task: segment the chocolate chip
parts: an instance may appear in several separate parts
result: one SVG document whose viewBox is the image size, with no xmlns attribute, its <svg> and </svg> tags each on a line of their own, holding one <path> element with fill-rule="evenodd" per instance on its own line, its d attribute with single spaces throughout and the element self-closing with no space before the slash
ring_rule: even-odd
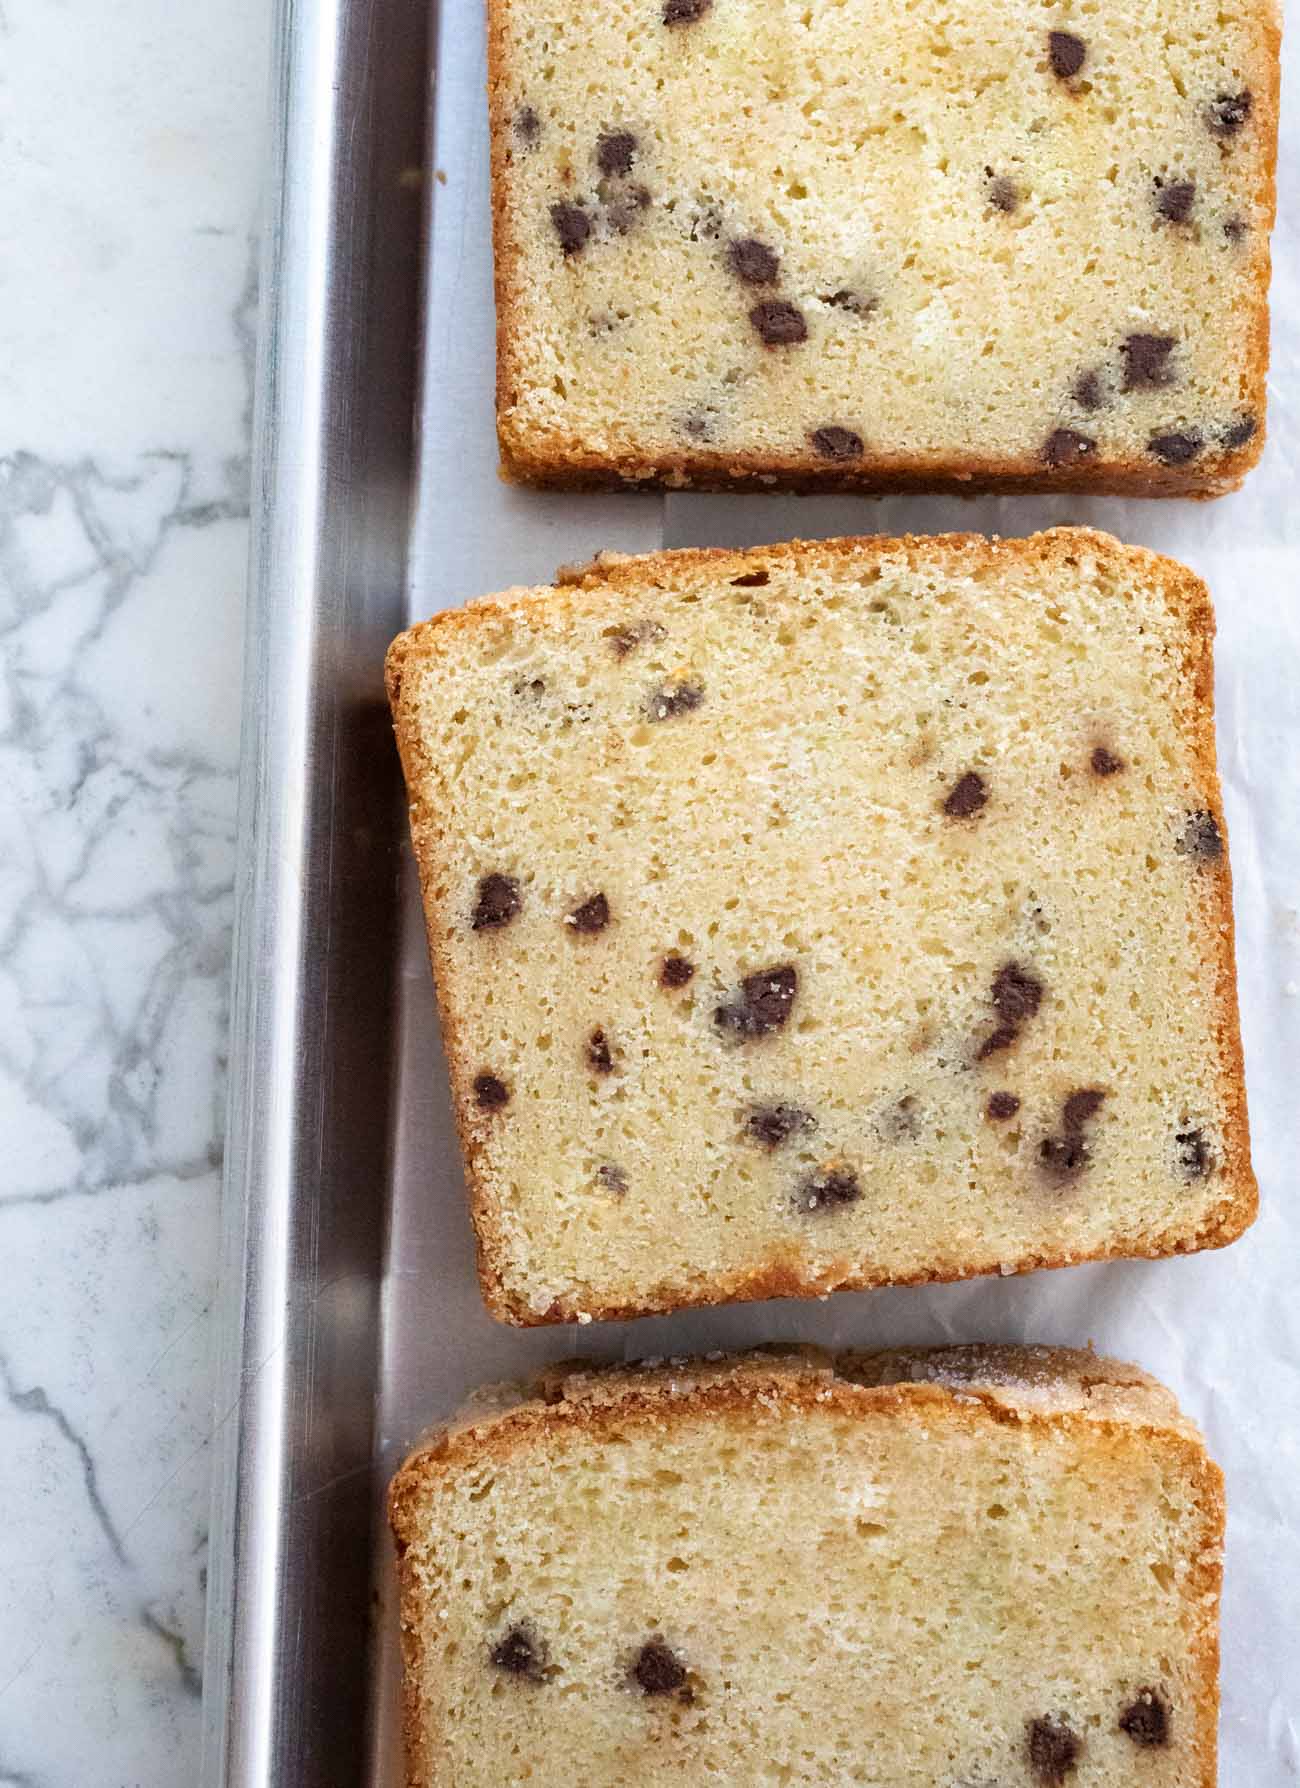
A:
<svg viewBox="0 0 1300 1788">
<path fill-rule="evenodd" d="M 683 433 L 693 440 L 706 440 L 712 437 L 715 417 L 699 412 L 692 412 L 682 418 L 680 426 Z"/>
<path fill-rule="evenodd" d="M 524 105 L 516 113 L 513 120 L 513 131 L 516 138 L 525 148 L 532 148 L 539 142 L 541 134 L 541 121 L 535 109 L 528 105 Z"/>
<path fill-rule="evenodd" d="M 584 247 L 591 233 L 592 223 L 586 212 L 578 205 L 565 201 L 558 201 L 550 206 L 550 218 L 560 242 L 562 252 L 567 256 L 580 252 Z"/>
<path fill-rule="evenodd" d="M 968 818 L 980 811 L 988 801 L 988 789 L 983 777 L 978 772 L 968 771 L 961 776 L 942 802 L 942 810 L 947 817 L 955 819 Z"/>
<path fill-rule="evenodd" d="M 1177 1133 L 1175 1139 L 1178 1155 L 1178 1163 L 1185 1176 L 1190 1179 L 1204 1178 L 1208 1175 L 1213 1164 L 1212 1153 L 1201 1129 L 1196 1128 Z"/>
<path fill-rule="evenodd" d="M 565 923 L 572 930 L 581 935 L 594 935 L 604 930 L 610 921 L 610 910 L 608 900 L 604 893 L 596 893 L 567 915 Z"/>
<path fill-rule="evenodd" d="M 1036 1781 L 1044 1788 L 1059 1788 L 1076 1769 L 1082 1752 L 1082 1741 L 1064 1719 L 1041 1717 L 1026 1722 L 1026 1751 L 1030 1767 Z"/>
<path fill-rule="evenodd" d="M 1177 846 L 1179 853 L 1209 861 L 1218 860 L 1223 854 L 1222 835 L 1215 815 L 1207 810 L 1198 810 L 1187 815 L 1181 838 Z"/>
<path fill-rule="evenodd" d="M 1163 1696 L 1155 1688 L 1142 1688 L 1132 1703 L 1119 1716 L 1119 1727 L 1139 1748 L 1159 1748 L 1168 1745 L 1170 1738 L 1170 1710 Z"/>
<path fill-rule="evenodd" d="M 1092 773 L 1100 777 L 1109 777 L 1123 771 L 1125 767 L 1124 760 L 1113 754 L 1106 746 L 1098 745 L 1093 749 L 1089 762 Z"/>
<path fill-rule="evenodd" d="M 1049 435 L 1042 450 L 1043 460 L 1053 468 L 1071 465 L 1087 458 L 1096 451 L 1097 443 L 1094 439 L 1070 428 L 1058 428 Z"/>
<path fill-rule="evenodd" d="M 689 983 L 695 974 L 695 966 L 687 959 L 677 954 L 671 954 L 664 958 L 660 970 L 659 981 L 664 987 L 675 989 L 683 987 Z"/>
<path fill-rule="evenodd" d="M 586 1046 L 586 1059 L 591 1070 L 597 1074 L 606 1075 L 612 1072 L 614 1065 L 611 1047 L 603 1029 L 597 1028 L 591 1033 Z"/>
<path fill-rule="evenodd" d="M 738 997 L 715 1008 L 713 1021 L 721 1031 L 743 1038 L 755 1038 L 783 1028 L 788 1021 L 798 988 L 798 972 L 792 964 L 781 964 L 747 976 L 742 980 Z"/>
<path fill-rule="evenodd" d="M 696 710 L 704 700 L 704 691 L 700 686 L 684 683 L 661 688 L 650 696 L 648 703 L 648 715 L 651 720 L 662 720 L 676 717 Z"/>
<path fill-rule="evenodd" d="M 657 622 L 649 620 L 641 620 L 632 625 L 618 630 L 610 636 L 611 647 L 619 659 L 625 658 L 641 644 L 655 642 L 665 637 L 665 628 Z"/>
<path fill-rule="evenodd" d="M 472 930 L 477 931 L 500 928 L 511 922 L 521 909 L 521 897 L 519 883 L 514 878 L 495 872 L 479 880 L 475 907 L 471 920 Z"/>
<path fill-rule="evenodd" d="M 765 345 L 769 347 L 800 344 L 807 339 L 807 328 L 803 313 L 793 304 L 784 300 L 767 300 L 753 307 L 749 312 L 749 320 Z"/>
<path fill-rule="evenodd" d="M 864 450 L 863 438 L 854 431 L 835 425 L 819 427 L 808 436 L 814 451 L 822 458 L 840 462 L 856 460 L 862 457 Z"/>
<path fill-rule="evenodd" d="M 1249 226 L 1246 221 L 1239 216 L 1232 216 L 1223 223 L 1223 232 L 1227 240 L 1235 244 L 1240 242 L 1248 232 Z"/>
<path fill-rule="evenodd" d="M 520 679 L 513 684 L 513 692 L 517 697 L 526 695 L 536 698 L 541 696 L 546 690 L 546 684 L 543 678 L 538 677 L 530 679 Z"/>
<path fill-rule="evenodd" d="M 805 1133 L 816 1128 L 816 1121 L 808 1111 L 793 1105 L 780 1104 L 772 1106 L 754 1106 L 746 1118 L 746 1134 L 767 1149 L 774 1150 L 786 1142 L 791 1136 Z"/>
<path fill-rule="evenodd" d="M 628 189 L 625 195 L 607 206 L 606 216 L 611 227 L 620 235 L 626 235 L 637 223 L 639 213 L 648 208 L 651 202 L 651 194 L 644 185 L 636 185 Z"/>
<path fill-rule="evenodd" d="M 1015 182 L 1005 175 L 993 175 L 992 170 L 986 168 L 985 173 L 989 180 L 989 201 L 993 208 L 1000 212 L 1009 214 L 1015 211 L 1020 203 L 1021 193 Z"/>
<path fill-rule="evenodd" d="M 842 288 L 823 296 L 822 301 L 834 308 L 840 309 L 858 316 L 868 316 L 878 308 L 879 302 L 877 298 L 859 292 L 850 288 Z"/>
<path fill-rule="evenodd" d="M 1158 215 L 1168 221 L 1181 224 L 1187 221 L 1190 215 L 1196 192 L 1195 182 L 1191 180 L 1182 180 L 1165 183 L 1158 175 L 1154 182 L 1154 204 Z"/>
<path fill-rule="evenodd" d="M 489 1072 L 483 1072 L 476 1076 L 473 1085 L 475 1103 L 481 1110 L 490 1111 L 502 1109 L 509 1103 L 511 1095 L 508 1087 L 500 1078 Z"/>
<path fill-rule="evenodd" d="M 1223 429 L 1220 439 L 1224 447 L 1231 450 L 1237 449 L 1248 443 L 1257 434 L 1258 424 L 1257 418 L 1250 414 L 1243 414 L 1240 418 Z"/>
<path fill-rule="evenodd" d="M 1011 960 L 1000 967 L 994 976 L 990 997 L 998 1016 L 1005 1025 L 1018 1026 L 1038 1013 L 1045 989 L 1042 981 L 1030 970 Z"/>
<path fill-rule="evenodd" d="M 666 1695 L 680 1690 L 686 1683 L 687 1675 L 685 1666 L 660 1635 L 655 1635 L 641 1647 L 632 1668 L 631 1675 L 637 1686 L 647 1695 Z"/>
<path fill-rule="evenodd" d="M 1087 55 L 1087 47 L 1084 41 L 1072 33 L 1060 30 L 1051 30 L 1048 35 L 1048 50 L 1052 70 L 1057 79 L 1066 80 L 1076 75 L 1083 66 Z"/>
<path fill-rule="evenodd" d="M 1173 370 L 1168 363 L 1176 340 L 1173 336 L 1136 333 L 1128 336 L 1120 346 L 1125 363 L 1122 385 L 1124 391 L 1162 387 L 1173 383 Z"/>
<path fill-rule="evenodd" d="M 598 1170 L 597 1178 L 606 1189 L 620 1195 L 626 1192 L 628 1185 L 627 1173 L 616 1164 L 604 1163 Z"/>
<path fill-rule="evenodd" d="M 799 1183 L 794 1194 L 795 1207 L 802 1212 L 809 1213 L 846 1206 L 857 1202 L 863 1194 L 856 1173 L 847 1169 L 827 1169 L 810 1174 Z"/>
<path fill-rule="evenodd" d="M 596 162 L 601 173 L 609 177 L 623 176 L 630 172 L 638 147 L 637 138 L 630 131 L 604 132 L 597 140 L 596 151 Z"/>
<path fill-rule="evenodd" d="M 492 1665 L 508 1674 L 536 1682 L 544 1682 L 546 1674 L 546 1648 L 524 1625 L 515 1625 L 489 1650 Z"/>
<path fill-rule="evenodd" d="M 995 1121 L 1003 1121 L 1011 1118 L 1020 1110 L 1021 1098 L 1007 1091 L 996 1091 L 989 1096 L 985 1109 L 987 1117 Z"/>
<path fill-rule="evenodd" d="M 1184 432 L 1173 432 L 1152 435 L 1148 441 L 1148 451 L 1165 465 L 1176 466 L 1188 463 L 1201 452 L 1204 444 L 1203 438 L 1199 432 L 1193 430 Z"/>
<path fill-rule="evenodd" d="M 906 1095 L 880 1113 L 876 1121 L 876 1128 L 884 1140 L 894 1143 L 917 1139 L 921 1132 L 921 1122 L 917 1099 L 911 1095 Z"/>
<path fill-rule="evenodd" d="M 1074 1178 L 1089 1164 L 1091 1158 L 1085 1139 L 1077 1135 L 1048 1135 L 1039 1144 L 1039 1160 L 1046 1173 L 1054 1180 L 1061 1182 Z"/>
<path fill-rule="evenodd" d="M 1013 1025 L 999 1025 L 980 1045 L 976 1052 L 976 1061 L 982 1061 L 1010 1047 L 1018 1040 L 1019 1028 Z"/>
<path fill-rule="evenodd" d="M 731 270 L 743 283 L 758 286 L 776 283 L 780 265 L 778 253 L 755 237 L 732 240 L 728 248 L 728 259 Z"/>
<path fill-rule="evenodd" d="M 1105 1101 L 1106 1093 L 1096 1088 L 1079 1090 L 1068 1095 L 1062 1106 L 1062 1126 L 1067 1134 L 1077 1134 L 1097 1113 Z"/>
<path fill-rule="evenodd" d="M 1098 370 L 1088 369 L 1077 378 L 1072 388 L 1072 394 L 1079 405 L 1090 413 L 1102 407 L 1104 400 L 1104 390 Z"/>
<path fill-rule="evenodd" d="M 1235 93 L 1219 93 L 1206 109 L 1205 118 L 1206 124 L 1211 133 L 1221 138 L 1230 138 L 1239 132 L 1250 114 L 1253 102 L 1252 94 L 1247 90 Z"/>
</svg>

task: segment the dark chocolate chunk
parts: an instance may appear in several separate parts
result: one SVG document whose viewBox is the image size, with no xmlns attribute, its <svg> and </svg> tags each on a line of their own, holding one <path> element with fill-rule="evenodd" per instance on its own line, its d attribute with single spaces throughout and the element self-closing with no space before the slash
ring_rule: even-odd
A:
<svg viewBox="0 0 1300 1788">
<path fill-rule="evenodd" d="M 511 1096 L 509 1089 L 500 1078 L 489 1072 L 483 1072 L 476 1076 L 473 1085 L 475 1103 L 481 1109 L 487 1111 L 500 1110 L 508 1104 Z"/>
<path fill-rule="evenodd" d="M 792 1136 L 805 1133 L 816 1127 L 816 1121 L 807 1110 L 793 1105 L 780 1104 L 773 1106 L 756 1106 L 751 1109 L 746 1120 L 746 1135 L 769 1150 L 777 1149 Z"/>
<path fill-rule="evenodd" d="M 1103 1090 L 1091 1088 L 1076 1091 L 1067 1096 L 1062 1107 L 1062 1128 L 1068 1134 L 1077 1134 L 1099 1111 L 1107 1096 Z"/>
<path fill-rule="evenodd" d="M 565 923 L 568 928 L 579 934 L 594 935 L 604 930 L 610 921 L 610 910 L 607 898 L 603 892 L 592 896 L 567 915 Z"/>
<path fill-rule="evenodd" d="M 1083 1748 L 1082 1741 L 1063 1718 L 1039 1717 L 1026 1722 L 1026 1753 L 1035 1781 L 1045 1788 L 1061 1788 L 1068 1776 L 1076 1770 Z"/>
<path fill-rule="evenodd" d="M 946 796 L 942 804 L 942 809 L 947 818 L 962 819 L 973 816 L 985 806 L 989 798 L 987 786 L 983 777 L 977 772 L 969 771 L 961 776 Z"/>
<path fill-rule="evenodd" d="M 1148 451 L 1167 466 L 1176 466 L 1188 463 L 1201 452 L 1204 444 L 1203 438 L 1197 430 L 1153 434 L 1148 441 Z"/>
<path fill-rule="evenodd" d="M 682 683 L 661 688 L 651 695 L 648 702 L 648 715 L 653 720 L 664 720 L 692 712 L 700 706 L 704 698 L 704 690 L 696 685 Z"/>
<path fill-rule="evenodd" d="M 982 1061 L 1009 1048 L 1018 1040 L 1019 1030 L 1016 1026 L 1003 1024 L 998 1026 L 980 1045 L 976 1052 L 976 1061 Z"/>
<path fill-rule="evenodd" d="M 834 308 L 840 309 L 858 316 L 866 316 L 878 309 L 879 299 L 850 288 L 841 288 L 832 293 L 824 295 L 822 301 Z"/>
<path fill-rule="evenodd" d="M 1021 196 L 1020 189 L 1014 181 L 1005 175 L 993 175 L 992 170 L 986 168 L 985 172 L 989 182 L 988 191 L 990 205 L 999 212 L 1010 214 L 1016 210 L 1020 202 Z"/>
<path fill-rule="evenodd" d="M 1158 1690 L 1148 1687 L 1140 1690 L 1134 1701 L 1121 1712 L 1118 1723 L 1120 1729 L 1140 1748 L 1158 1748 L 1167 1746 L 1170 1741 L 1170 1712 L 1167 1701 Z"/>
<path fill-rule="evenodd" d="M 686 1684 L 687 1674 L 683 1663 L 667 1644 L 661 1635 L 655 1635 L 641 1647 L 632 1667 L 631 1675 L 637 1686 L 647 1695 L 663 1695 L 677 1692 Z"/>
<path fill-rule="evenodd" d="M 600 134 L 596 147 L 596 162 L 601 173 L 609 177 L 623 176 L 630 172 L 638 147 L 636 136 L 629 131 L 611 131 Z"/>
<path fill-rule="evenodd" d="M 1007 1025 L 1018 1026 L 1038 1013 L 1045 989 L 1042 981 L 1030 970 L 1012 960 L 999 968 L 994 977 L 990 997 L 1000 1020 Z"/>
<path fill-rule="evenodd" d="M 1092 1159 L 1085 1139 L 1080 1133 L 1046 1136 L 1039 1144 L 1039 1161 L 1046 1173 L 1053 1179 L 1062 1183 L 1079 1175 Z"/>
<path fill-rule="evenodd" d="M 612 1163 L 605 1163 L 599 1168 L 597 1177 L 605 1188 L 620 1195 L 626 1192 L 628 1184 L 627 1174 L 623 1169 Z"/>
<path fill-rule="evenodd" d="M 917 1099 L 911 1095 L 906 1095 L 882 1111 L 876 1120 L 876 1128 L 885 1141 L 897 1143 L 918 1138 L 921 1133 L 921 1120 Z"/>
<path fill-rule="evenodd" d="M 792 964 L 781 964 L 747 976 L 742 980 L 738 997 L 715 1008 L 714 1021 L 719 1030 L 743 1038 L 755 1038 L 783 1028 L 788 1022 L 798 988 L 798 971 Z"/>
<path fill-rule="evenodd" d="M 1244 414 L 1234 422 L 1223 429 L 1220 438 L 1223 446 L 1230 450 L 1235 450 L 1247 444 L 1257 434 L 1258 424 L 1257 418 L 1251 414 Z"/>
<path fill-rule="evenodd" d="M 526 1626 L 514 1625 L 491 1647 L 490 1658 L 493 1665 L 508 1674 L 536 1682 L 544 1681 L 546 1674 L 546 1648 Z"/>
<path fill-rule="evenodd" d="M 1157 176 L 1154 182 L 1154 202 L 1156 211 L 1161 218 L 1174 223 L 1185 223 L 1190 215 L 1196 192 L 1195 182 L 1191 180 L 1179 180 L 1166 182 Z"/>
<path fill-rule="evenodd" d="M 518 880 L 496 872 L 480 879 L 471 924 L 474 931 L 499 928 L 509 924 L 521 909 L 521 896 Z"/>
<path fill-rule="evenodd" d="M 834 461 L 851 461 L 863 457 L 864 444 L 861 436 L 852 430 L 836 425 L 827 425 L 814 430 L 809 437 L 812 447 L 819 457 Z"/>
<path fill-rule="evenodd" d="M 1206 109 L 1205 118 L 1207 128 L 1216 136 L 1226 139 L 1234 136 L 1240 131 L 1250 114 L 1253 102 L 1252 94 L 1247 90 L 1235 93 L 1219 93 Z"/>
<path fill-rule="evenodd" d="M 610 644 L 617 657 L 622 660 L 641 644 L 661 640 L 665 635 L 665 630 L 660 623 L 649 620 L 641 620 L 610 635 Z"/>
<path fill-rule="evenodd" d="M 1235 244 L 1243 240 L 1249 230 L 1249 226 L 1245 220 L 1239 216 L 1234 215 L 1225 221 L 1223 225 L 1223 231 L 1227 240 Z"/>
<path fill-rule="evenodd" d="M 1201 1129 L 1195 1128 L 1176 1133 L 1175 1140 L 1180 1168 L 1188 1179 L 1206 1178 L 1213 1164 L 1213 1155 Z"/>
<path fill-rule="evenodd" d="M 1209 861 L 1218 860 L 1223 854 L 1223 844 L 1221 832 L 1215 815 L 1207 810 L 1198 810 L 1188 815 L 1181 838 L 1176 848 L 1182 854 Z"/>
<path fill-rule="evenodd" d="M 550 218 L 559 240 L 562 251 L 566 256 L 576 254 L 583 249 L 591 233 L 592 225 L 591 219 L 581 207 L 568 201 L 557 201 L 550 206 Z"/>
<path fill-rule="evenodd" d="M 1087 47 L 1084 41 L 1072 33 L 1061 30 L 1051 30 L 1048 35 L 1048 51 L 1052 71 L 1058 79 L 1065 80 L 1075 76 L 1083 66 L 1087 55 Z"/>
<path fill-rule="evenodd" d="M 1167 363 L 1177 340 L 1173 336 L 1137 333 L 1128 336 L 1120 345 L 1124 360 L 1123 389 L 1127 391 L 1162 387 L 1173 383 L 1173 370 Z"/>
<path fill-rule="evenodd" d="M 1096 451 L 1096 440 L 1070 428 L 1058 428 L 1048 436 L 1042 450 L 1042 456 L 1045 462 L 1053 468 L 1069 466 L 1087 458 Z"/>
<path fill-rule="evenodd" d="M 586 1045 L 586 1058 L 589 1066 L 593 1072 L 603 1075 L 612 1073 L 614 1065 L 611 1047 L 603 1029 L 597 1028 L 591 1034 Z"/>
<path fill-rule="evenodd" d="M 770 347 L 800 344 L 807 339 L 807 326 L 802 312 L 793 304 L 785 300 L 768 300 L 754 306 L 748 313 L 751 324 L 765 345 Z"/>
<path fill-rule="evenodd" d="M 527 148 L 534 147 L 541 138 L 541 122 L 538 114 L 532 106 L 524 105 L 516 113 L 513 120 L 513 132 L 519 143 Z"/>
<path fill-rule="evenodd" d="M 1079 375 L 1072 388 L 1072 394 L 1076 402 L 1086 411 L 1093 412 L 1102 407 L 1105 395 L 1100 375 L 1096 369 L 1089 369 Z"/>
<path fill-rule="evenodd" d="M 664 987 L 675 989 L 683 987 L 689 983 L 695 974 L 695 967 L 690 961 L 678 954 L 670 954 L 664 958 L 660 970 L 659 981 Z"/>
<path fill-rule="evenodd" d="M 1124 760 L 1114 754 L 1105 745 L 1098 745 L 1093 749 L 1089 762 L 1092 773 L 1103 778 L 1112 776 L 1123 771 L 1125 767 Z"/>
<path fill-rule="evenodd" d="M 985 1109 L 987 1117 L 996 1121 L 1003 1121 L 1011 1118 L 1020 1110 L 1021 1098 L 1007 1091 L 998 1091 L 989 1095 Z"/>
<path fill-rule="evenodd" d="M 712 4 L 712 0 L 664 0 L 662 19 L 666 26 L 678 26 L 696 22 L 707 13 Z"/>
<path fill-rule="evenodd" d="M 835 1168 L 814 1172 L 801 1180 L 795 1191 L 794 1200 L 797 1209 L 805 1213 L 834 1209 L 856 1203 L 863 1194 L 856 1173 L 849 1169 Z"/>
<path fill-rule="evenodd" d="M 743 283 L 759 286 L 775 283 L 778 277 L 780 261 L 777 252 L 756 238 L 744 238 L 731 241 L 728 248 L 728 259 L 731 270 Z"/>
</svg>

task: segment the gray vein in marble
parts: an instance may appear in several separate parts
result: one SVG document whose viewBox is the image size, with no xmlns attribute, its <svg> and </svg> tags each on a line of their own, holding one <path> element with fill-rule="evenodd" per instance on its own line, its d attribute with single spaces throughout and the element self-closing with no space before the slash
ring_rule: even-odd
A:
<svg viewBox="0 0 1300 1788">
<path fill-rule="evenodd" d="M 96 1520 L 118 1561 L 125 1564 L 128 1557 L 123 1541 L 100 1492 L 95 1464 L 90 1447 L 59 1407 L 52 1403 L 42 1386 L 34 1386 L 25 1390 L 19 1389 L 6 1358 L 0 1353 L 0 1388 L 10 1406 L 22 1415 L 48 1420 L 77 1456 L 87 1498 Z"/>
<path fill-rule="evenodd" d="M 202 1693 L 202 1673 L 190 1658 L 184 1634 L 167 1625 L 149 1606 L 142 1611 L 141 1620 L 145 1628 L 160 1639 L 172 1655 L 182 1686 L 188 1694 L 200 1698 Z"/>
</svg>

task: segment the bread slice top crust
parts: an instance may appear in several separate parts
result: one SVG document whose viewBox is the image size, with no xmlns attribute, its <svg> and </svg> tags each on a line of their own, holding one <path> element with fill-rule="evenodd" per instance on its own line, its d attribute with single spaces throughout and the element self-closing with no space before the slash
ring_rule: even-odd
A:
<svg viewBox="0 0 1300 1788">
<path fill-rule="evenodd" d="M 1222 1478 L 1170 1395 L 1139 1370 L 1088 1353 L 1008 1346 L 828 1356 L 804 1349 L 606 1369 L 560 1366 L 532 1387 L 499 1389 L 416 1449 L 394 1481 L 389 1504 L 401 1568 L 411 1788 L 515 1779 L 566 1784 L 579 1757 L 583 1781 L 858 1782 L 892 1788 L 950 1788 L 959 1783 L 1206 1788 L 1215 1782 L 1218 1606 L 1223 1528 Z"/>
<path fill-rule="evenodd" d="M 1012 542 L 966 537 L 846 540 L 602 562 L 559 589 L 513 591 L 411 629 L 390 650 L 389 678 L 487 1302 L 514 1323 L 600 1319 L 709 1303 L 1187 1251 L 1232 1240 L 1255 1215 L 1236 1011 L 1230 879 L 1213 749 L 1212 615 L 1203 585 L 1180 565 L 1081 529 Z"/>
</svg>

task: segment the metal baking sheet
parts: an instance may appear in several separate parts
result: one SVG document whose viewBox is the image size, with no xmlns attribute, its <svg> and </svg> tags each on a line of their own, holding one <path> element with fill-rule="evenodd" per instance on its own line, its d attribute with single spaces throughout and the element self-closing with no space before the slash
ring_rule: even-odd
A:
<svg viewBox="0 0 1300 1788">
<path fill-rule="evenodd" d="M 1295 1299 L 1295 1068 L 1300 1059 L 1300 517 L 1290 500 L 1300 444 L 1296 142 L 1284 109 L 1269 448 L 1241 493 L 1212 504 L 1066 499 L 891 499 L 532 494 L 498 482 L 492 412 L 493 343 L 482 0 L 444 0 L 426 41 L 418 0 L 281 0 L 277 53 L 275 167 L 260 383 L 258 505 L 249 639 L 226 1233 L 227 1331 L 208 1644 L 206 1788 L 394 1787 L 401 1782 L 396 1633 L 382 1491 L 407 1445 L 473 1386 L 573 1354 L 619 1357 L 796 1337 L 840 1345 L 999 1337 L 1094 1343 L 1157 1371 L 1201 1423 L 1228 1476 L 1230 1531 L 1225 1607 L 1221 1780 L 1273 1788 L 1300 1781 L 1300 1320 Z M 757 543 L 793 535 L 964 529 L 1014 535 L 1063 521 L 1084 521 L 1183 558 L 1206 577 L 1217 601 L 1220 760 L 1232 845 L 1247 1072 L 1264 1216 L 1234 1249 L 1189 1260 L 1090 1267 L 990 1283 L 840 1295 L 823 1304 L 746 1305 L 636 1323 L 512 1333 L 481 1307 L 381 676 L 383 646 L 405 622 L 507 584 L 539 581 L 596 550 Z M 416 268 L 422 230 L 427 242 L 423 303 Z M 424 376 L 415 398 L 417 318 Z M 426 121 L 428 179 L 418 180 Z"/>
</svg>

